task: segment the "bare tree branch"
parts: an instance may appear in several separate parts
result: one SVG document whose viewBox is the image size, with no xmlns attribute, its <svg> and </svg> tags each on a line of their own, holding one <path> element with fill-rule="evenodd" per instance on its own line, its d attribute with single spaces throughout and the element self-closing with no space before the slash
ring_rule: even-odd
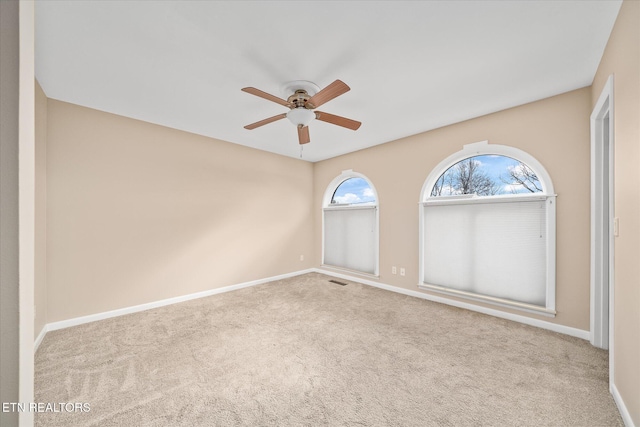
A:
<svg viewBox="0 0 640 427">
<path fill-rule="evenodd" d="M 523 188 L 532 193 L 542 192 L 541 184 L 537 176 L 533 170 L 523 163 L 520 162 L 516 167 L 509 168 L 508 175 L 507 177 L 501 176 L 501 180 L 506 184 L 510 185 L 512 193 L 517 193 L 517 187 Z"/>
<path fill-rule="evenodd" d="M 487 173 L 481 170 L 481 163 L 473 158 L 469 158 L 457 163 L 440 176 L 432 189 L 431 196 L 470 194 L 476 194 L 480 196 L 494 195 L 499 194 L 501 189 L 499 184 L 494 181 Z"/>
</svg>

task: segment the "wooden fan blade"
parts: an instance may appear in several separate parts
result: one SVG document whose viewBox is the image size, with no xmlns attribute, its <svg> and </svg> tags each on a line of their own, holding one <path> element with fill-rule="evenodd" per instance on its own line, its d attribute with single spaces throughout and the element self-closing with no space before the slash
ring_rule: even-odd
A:
<svg viewBox="0 0 640 427">
<path fill-rule="evenodd" d="M 322 121 L 354 130 L 356 130 L 361 126 L 361 122 L 350 119 L 343 117 L 319 111 L 315 111 L 316 119 Z"/>
<path fill-rule="evenodd" d="M 310 139 L 309 130 L 308 126 L 300 126 L 302 125 L 298 126 L 298 131 L 299 143 L 302 145 L 310 142 Z"/>
<path fill-rule="evenodd" d="M 287 101 L 265 92 L 255 88 L 251 87 L 247 87 L 240 90 L 271 101 L 287 107 L 292 107 L 292 105 Z"/>
<path fill-rule="evenodd" d="M 351 89 L 341 80 L 337 80 L 332 83 L 317 93 L 313 96 L 306 102 L 307 108 L 316 108 L 325 103 L 345 93 Z"/>
<path fill-rule="evenodd" d="M 246 126 L 244 126 L 245 129 L 252 130 L 256 128 L 267 124 L 284 118 L 286 117 L 286 113 L 283 113 L 278 115 L 262 120 Z"/>
</svg>

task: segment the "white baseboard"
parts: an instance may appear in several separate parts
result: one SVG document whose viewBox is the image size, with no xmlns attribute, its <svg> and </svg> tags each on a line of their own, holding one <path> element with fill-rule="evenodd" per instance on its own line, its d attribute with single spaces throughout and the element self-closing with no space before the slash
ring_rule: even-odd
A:
<svg viewBox="0 0 640 427">
<path fill-rule="evenodd" d="M 346 274 L 318 268 L 309 269 L 256 280 L 186 295 L 100 313 L 65 320 L 46 324 L 35 341 L 35 350 L 39 346 L 47 332 L 66 328 L 96 321 L 138 312 L 195 299 L 244 288 L 273 281 L 280 280 L 312 272 L 320 273 L 376 287 L 398 293 L 458 307 L 542 328 L 588 340 L 590 332 L 541 320 L 453 300 L 447 298 L 405 289 Z"/>
<path fill-rule="evenodd" d="M 186 295 L 119 309 L 65 320 L 49 323 L 45 325 L 35 342 L 35 348 L 37 349 L 47 332 L 66 328 L 92 322 L 147 310 L 213 295 L 232 291 L 265 283 L 288 278 L 308 273 L 313 271 L 313 269 L 303 270 L 242 283 Z"/>
<path fill-rule="evenodd" d="M 39 346 L 43 340 L 45 336 L 48 331 L 48 326 L 45 324 L 40 332 L 36 338 L 34 342 L 34 355 L 37 350 Z"/>
<path fill-rule="evenodd" d="M 627 408 L 614 382 L 610 380 L 610 391 L 617 406 L 626 427 L 636 427 Z"/>
<path fill-rule="evenodd" d="M 588 340 L 590 335 L 589 331 L 579 329 L 516 314 L 511 313 L 450 299 L 445 297 L 433 295 L 406 289 L 358 277 L 319 268 L 313 268 L 314 272 L 320 273 L 344 279 L 402 294 L 445 304 L 478 312 L 496 317 L 502 318 L 564 334 Z"/>
</svg>

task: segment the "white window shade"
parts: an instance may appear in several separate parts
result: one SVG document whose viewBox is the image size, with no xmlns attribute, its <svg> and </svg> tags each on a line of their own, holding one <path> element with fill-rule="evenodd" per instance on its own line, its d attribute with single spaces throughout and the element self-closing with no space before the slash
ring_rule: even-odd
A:
<svg viewBox="0 0 640 427">
<path fill-rule="evenodd" d="M 423 280 L 425 284 L 438 286 L 468 293 L 545 307 L 547 291 L 547 199 L 538 197 L 530 200 L 493 200 L 489 203 L 478 203 L 476 199 L 466 202 L 458 200 L 454 203 L 425 203 L 423 210 Z"/>
<path fill-rule="evenodd" d="M 371 274 L 376 274 L 376 206 L 361 207 L 324 208 L 324 251 L 323 264 L 343 268 Z"/>
</svg>

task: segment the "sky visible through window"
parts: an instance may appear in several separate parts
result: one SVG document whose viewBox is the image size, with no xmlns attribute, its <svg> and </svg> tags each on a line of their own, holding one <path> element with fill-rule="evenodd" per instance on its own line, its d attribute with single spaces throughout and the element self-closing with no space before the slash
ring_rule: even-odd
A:
<svg viewBox="0 0 640 427">
<path fill-rule="evenodd" d="M 367 181 L 362 178 L 349 178 L 341 183 L 336 190 L 331 201 L 332 204 L 352 204 L 375 203 L 375 198 L 374 193 Z"/>
<path fill-rule="evenodd" d="M 465 159 L 453 165 L 440 176 L 433 188 L 431 193 L 432 197 L 468 194 L 476 194 L 480 196 L 486 196 L 510 194 L 528 194 L 542 192 L 542 186 L 534 171 L 523 163 L 512 158 L 500 155 L 482 155 Z"/>
</svg>

